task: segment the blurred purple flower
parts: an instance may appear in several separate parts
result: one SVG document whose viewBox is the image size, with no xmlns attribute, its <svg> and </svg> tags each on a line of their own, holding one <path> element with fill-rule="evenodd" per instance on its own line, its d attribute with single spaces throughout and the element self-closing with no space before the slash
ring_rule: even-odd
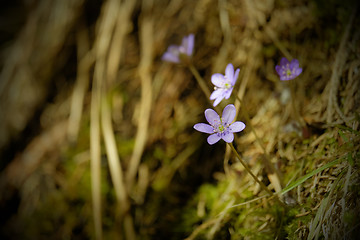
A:
<svg viewBox="0 0 360 240">
<path fill-rule="evenodd" d="M 235 119 L 236 111 L 234 104 L 229 104 L 224 108 L 221 119 L 219 116 L 214 110 L 210 109 L 205 109 L 205 116 L 209 124 L 199 123 L 194 125 L 194 129 L 198 131 L 206 133 L 211 134 L 207 139 L 207 141 L 211 146 L 217 142 L 222 139 L 226 142 L 230 143 L 233 141 L 234 137 L 233 133 L 242 131 L 245 127 L 245 124 L 243 122 L 237 121 L 233 123 L 231 122 Z"/>
<path fill-rule="evenodd" d="M 302 72 L 302 68 L 299 68 L 299 63 L 297 59 L 293 59 L 290 63 L 285 57 L 283 57 L 280 62 L 280 65 L 277 65 L 275 68 L 277 72 L 280 77 L 280 80 L 284 81 L 285 80 L 291 80 L 295 78 L 301 74 Z"/>
<path fill-rule="evenodd" d="M 234 69 L 233 64 L 229 63 L 226 68 L 225 72 L 225 76 L 219 73 L 216 73 L 212 75 L 211 80 L 214 85 L 215 85 L 214 90 L 210 97 L 210 101 L 215 99 L 213 106 L 215 107 L 216 106 L 221 102 L 223 98 L 227 99 L 230 97 L 231 93 L 239 75 L 240 69 L 238 68 L 234 74 Z"/>
<path fill-rule="evenodd" d="M 180 63 L 181 59 L 181 55 L 184 55 L 190 58 L 193 52 L 194 44 L 194 34 L 190 34 L 187 36 L 183 37 L 181 46 L 174 45 L 170 45 L 167 50 L 162 57 L 162 60 L 165 61 L 176 63 Z"/>
</svg>

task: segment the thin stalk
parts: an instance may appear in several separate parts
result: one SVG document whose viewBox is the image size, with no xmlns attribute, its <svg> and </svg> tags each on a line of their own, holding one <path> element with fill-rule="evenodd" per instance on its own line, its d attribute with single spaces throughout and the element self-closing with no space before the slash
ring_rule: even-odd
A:
<svg viewBox="0 0 360 240">
<path fill-rule="evenodd" d="M 253 174 L 251 170 L 245 162 L 240 156 L 234 147 L 232 143 L 228 143 L 233 152 L 236 156 L 247 171 L 253 178 L 261 187 L 264 190 L 272 197 L 276 197 L 275 198 L 282 206 L 286 208 L 286 205 L 280 200 L 278 196 L 268 189 L 257 177 Z"/>
<path fill-rule="evenodd" d="M 201 77 L 199 73 L 192 63 L 189 63 L 188 67 L 194 76 L 198 83 L 200 87 L 208 99 L 208 101 L 211 94 L 210 91 L 207 86 L 205 82 L 202 77 Z"/>
<path fill-rule="evenodd" d="M 289 86 L 290 84 L 291 97 L 291 101 L 293 117 L 298 121 L 301 126 L 304 126 L 304 123 L 296 107 L 295 100 L 295 84 L 294 80 L 290 80 Z"/>
<path fill-rule="evenodd" d="M 232 143 L 228 143 L 228 144 L 231 148 L 233 152 L 239 160 L 246 170 L 252 177 L 261 187 L 264 190 L 272 196 L 274 195 L 272 191 L 271 191 L 256 177 L 251 170 L 243 160 L 237 152 Z"/>
<path fill-rule="evenodd" d="M 250 129 L 253 133 L 262 150 L 265 157 L 266 164 L 270 169 L 271 173 L 272 173 L 276 174 L 280 182 L 280 179 L 279 174 L 276 170 L 271 163 L 270 158 L 266 151 L 265 146 L 263 142 L 258 136 L 252 124 L 248 113 L 245 107 L 238 95 L 236 95 L 237 98 L 241 105 L 240 109 L 242 112 L 247 122 L 247 124 L 250 128 Z"/>
</svg>

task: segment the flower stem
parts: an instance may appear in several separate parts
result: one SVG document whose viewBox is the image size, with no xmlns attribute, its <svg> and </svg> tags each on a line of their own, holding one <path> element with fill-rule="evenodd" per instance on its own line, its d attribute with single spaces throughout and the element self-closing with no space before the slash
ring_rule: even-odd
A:
<svg viewBox="0 0 360 240">
<path fill-rule="evenodd" d="M 292 110 L 293 116 L 296 120 L 297 121 L 298 121 L 301 126 L 304 126 L 304 123 L 296 107 L 295 100 L 295 84 L 294 80 L 290 80 L 289 86 L 290 84 L 291 98 Z"/>
<path fill-rule="evenodd" d="M 237 152 L 232 143 L 228 143 L 228 144 L 231 148 L 233 152 L 236 156 L 247 171 L 253 178 L 261 187 L 264 190 L 272 196 L 273 194 L 273 192 L 268 189 L 252 172 L 250 169 L 240 156 Z"/>
<path fill-rule="evenodd" d="M 190 70 L 194 76 L 198 83 L 200 87 L 206 96 L 208 98 L 209 98 L 211 93 L 202 77 L 201 77 L 199 73 L 192 63 L 188 63 L 190 64 L 188 66 Z"/>
<path fill-rule="evenodd" d="M 237 98 L 241 105 L 240 109 L 242 112 L 247 122 L 247 124 L 250 128 L 254 135 L 262 150 L 264 155 L 265 165 L 269 168 L 270 172 L 271 173 L 275 174 L 279 181 L 281 182 L 280 179 L 279 175 L 280 175 L 271 163 L 270 158 L 266 151 L 263 141 L 259 138 L 252 124 L 248 113 L 246 109 L 244 104 L 243 104 L 241 99 L 236 95 Z"/>
<path fill-rule="evenodd" d="M 272 197 L 276 197 L 275 198 L 282 206 L 286 208 L 286 206 L 279 198 L 279 197 L 267 188 L 254 174 L 245 162 L 240 156 L 234 147 L 232 143 L 228 143 L 233 152 L 239 160 L 246 170 L 252 177 L 261 187 L 264 190 Z"/>
</svg>

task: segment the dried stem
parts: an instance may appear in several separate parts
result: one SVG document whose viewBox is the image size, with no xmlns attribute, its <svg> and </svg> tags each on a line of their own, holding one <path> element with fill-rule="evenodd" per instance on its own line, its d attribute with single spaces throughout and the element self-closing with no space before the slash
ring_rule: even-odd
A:
<svg viewBox="0 0 360 240">
<path fill-rule="evenodd" d="M 78 48 L 77 55 L 80 60 L 77 69 L 77 77 L 72 95 L 69 119 L 68 132 L 68 137 L 71 142 L 75 142 L 78 138 L 78 134 L 81 122 L 81 116 L 82 116 L 85 93 L 88 87 L 90 75 L 89 71 L 95 60 L 92 51 L 89 51 L 89 40 L 87 36 L 88 33 L 85 28 L 77 33 L 77 46 Z"/>
<path fill-rule="evenodd" d="M 145 17 L 142 22 L 141 33 L 141 50 L 142 54 L 141 59 L 139 66 L 139 74 L 141 82 L 141 100 L 138 126 L 135 145 L 129 165 L 129 167 L 126 178 L 127 184 L 128 189 L 131 189 L 135 179 L 142 154 L 144 150 L 148 132 L 151 109 L 152 98 L 151 67 L 153 59 L 153 25 L 154 27 L 153 18 Z"/>
<path fill-rule="evenodd" d="M 91 174 L 92 196 L 93 212 L 94 216 L 95 234 L 97 240 L 102 239 L 102 232 L 101 209 L 101 167 L 100 134 L 100 106 L 99 106 L 101 94 L 98 77 L 97 79 L 96 74 L 93 81 L 93 87 L 91 101 L 91 107 L 90 130 L 90 143 L 91 165 Z"/>
<path fill-rule="evenodd" d="M 113 182 L 117 199 L 121 208 L 123 212 L 127 211 L 128 207 L 127 195 L 126 190 L 124 184 L 122 167 L 121 166 L 116 144 L 114 133 L 112 126 L 110 109 L 110 105 L 104 96 L 102 100 L 101 113 L 101 123 L 104 140 L 106 150 L 108 158 L 109 165 L 111 177 Z"/>
</svg>

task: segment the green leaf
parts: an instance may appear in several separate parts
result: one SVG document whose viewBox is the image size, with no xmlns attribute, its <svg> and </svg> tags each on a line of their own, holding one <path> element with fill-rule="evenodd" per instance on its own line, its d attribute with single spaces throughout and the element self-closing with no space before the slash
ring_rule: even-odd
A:
<svg viewBox="0 0 360 240">
<path fill-rule="evenodd" d="M 348 142 L 349 140 L 341 130 L 339 128 L 338 132 L 341 137 L 344 141 L 344 142 Z"/>
<path fill-rule="evenodd" d="M 280 194 L 284 194 L 289 191 L 293 189 L 301 184 L 311 177 L 324 170 L 325 169 L 329 168 L 340 162 L 340 159 L 336 159 L 326 164 L 319 168 L 314 170 L 300 178 L 294 182 L 290 184 L 281 191 Z"/>
<path fill-rule="evenodd" d="M 342 125 L 336 125 L 336 127 L 340 128 L 338 129 L 346 130 L 350 132 L 355 134 L 360 135 L 360 132 L 349 127 Z"/>
</svg>

